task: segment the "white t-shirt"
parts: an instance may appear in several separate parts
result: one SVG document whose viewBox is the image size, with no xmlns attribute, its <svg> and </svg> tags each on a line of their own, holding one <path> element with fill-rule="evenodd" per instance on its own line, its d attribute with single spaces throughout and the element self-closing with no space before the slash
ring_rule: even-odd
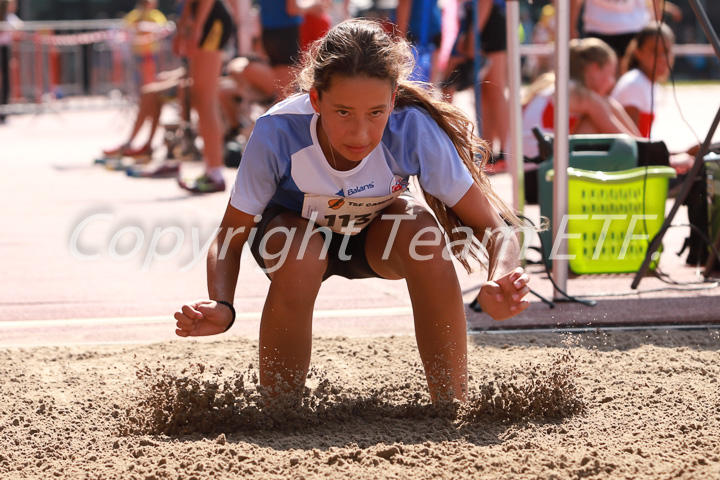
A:
<svg viewBox="0 0 720 480">
<path fill-rule="evenodd" d="M 652 19 L 646 0 L 585 0 L 585 7 L 583 17 L 584 28 L 585 32 L 589 32 L 608 35 L 635 33 L 641 30 Z"/>
<path fill-rule="evenodd" d="M 416 176 L 423 189 L 450 207 L 454 206 L 465 194 L 474 180 L 448 136 L 437 124 L 427 112 L 417 107 L 395 108 L 391 114 L 380 144 L 354 168 L 348 171 L 339 171 L 332 168 L 326 160 L 317 137 L 317 117 L 306 94 L 291 97 L 279 103 L 258 119 L 246 146 L 231 195 L 231 206 L 251 215 L 261 214 L 269 205 L 278 204 L 303 214 L 307 211 L 311 202 L 317 205 L 315 196 L 324 196 L 334 202 L 331 208 L 343 203 L 348 204 L 357 203 L 357 199 L 385 199 L 407 187 L 410 176 Z M 370 200 L 372 205 L 381 201 Z"/>
<path fill-rule="evenodd" d="M 624 74 L 617 82 L 610 96 L 615 99 L 624 107 L 635 107 L 640 113 L 639 122 L 638 127 L 644 137 L 649 138 L 652 125 L 654 119 L 653 104 L 653 97 L 657 102 L 657 85 L 653 85 L 651 81 L 644 73 L 637 69 L 633 69 Z"/>
<path fill-rule="evenodd" d="M 523 142 L 523 156 L 529 159 L 533 159 L 539 156 L 539 148 L 537 140 L 532 131 L 533 127 L 538 127 L 544 133 L 554 133 L 554 101 L 555 87 L 552 85 L 537 93 L 524 107 L 522 114 Z M 571 134 L 580 117 L 575 113 L 569 112 L 569 124 Z"/>
</svg>

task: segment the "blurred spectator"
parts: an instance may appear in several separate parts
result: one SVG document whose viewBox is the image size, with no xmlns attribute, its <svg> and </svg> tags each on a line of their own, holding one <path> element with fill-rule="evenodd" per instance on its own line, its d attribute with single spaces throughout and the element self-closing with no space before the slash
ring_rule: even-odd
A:
<svg viewBox="0 0 720 480">
<path fill-rule="evenodd" d="M 593 38 L 572 40 L 570 46 L 569 125 L 569 134 L 623 133 L 639 137 L 639 131 L 622 107 L 609 97 L 616 80 L 617 58 L 613 50 L 603 41 Z M 537 164 L 544 160 L 540 154 L 538 143 L 532 131 L 535 126 L 545 133 L 552 133 L 554 129 L 554 110 L 555 78 L 554 73 L 550 72 L 543 75 L 529 86 L 522 101 L 523 152 L 526 164 Z M 538 202 L 536 169 L 531 165 L 526 168 L 526 200 L 530 203 Z"/>
<path fill-rule="evenodd" d="M 303 16 L 303 20 L 300 27 L 299 36 L 299 44 L 301 50 L 306 50 L 308 46 L 321 37 L 332 27 L 332 19 L 329 13 L 325 11 L 320 12 L 306 12 Z"/>
<path fill-rule="evenodd" d="M 549 4 L 543 7 L 539 18 L 532 31 L 531 44 L 554 44 L 556 23 L 555 18 L 555 9 L 553 5 Z M 532 81 L 542 74 L 554 69 L 554 60 L 553 55 L 531 55 L 527 57 L 524 67 L 524 74 Z"/>
<path fill-rule="evenodd" d="M 132 35 L 133 52 L 135 60 L 135 76 L 138 87 L 155 81 L 158 68 L 157 51 L 159 47 L 154 35 L 167 23 L 166 16 L 157 8 L 157 0 L 139 0 L 135 8 L 123 17 Z"/>
<path fill-rule="evenodd" d="M 262 46 L 268 58 L 272 73 L 272 80 L 271 85 L 277 98 L 281 97 L 293 78 L 293 68 L 299 59 L 300 49 L 300 28 L 306 14 L 324 15 L 325 11 L 324 1 L 314 1 L 307 6 L 301 7 L 296 0 L 258 0 L 260 12 Z"/>
<path fill-rule="evenodd" d="M 0 33 L 0 106 L 8 105 L 10 97 L 10 77 L 11 53 L 11 46 L 13 35 L 12 31 L 7 30 Z M 23 22 L 16 16 L 17 4 L 15 0 L 0 0 L 0 22 L 6 22 L 6 25 L 13 29 L 19 28 Z M 6 121 L 6 115 L 0 112 L 0 125 Z"/>
<path fill-rule="evenodd" d="M 584 12 L 582 18 L 584 36 L 600 38 L 612 47 L 619 59 L 623 58 L 629 44 L 636 34 L 650 21 L 662 19 L 664 5 L 665 11 L 678 21 L 682 16 L 681 10 L 675 5 L 664 0 L 571 0 L 570 20 L 571 38 L 579 38 L 578 22 L 581 8 L 584 3 Z"/>
<path fill-rule="evenodd" d="M 225 191 L 225 183 L 222 175 L 223 159 L 223 129 L 218 105 L 219 89 L 219 81 L 223 60 L 223 49 L 231 37 L 234 27 L 232 17 L 223 0 L 186 0 L 178 25 L 178 32 L 174 39 L 174 50 L 178 55 L 187 58 L 191 82 L 190 97 L 198 118 L 198 132 L 203 140 L 203 158 L 205 165 L 205 173 L 196 179 L 179 179 L 180 187 L 194 193 L 209 193 Z"/>
<path fill-rule="evenodd" d="M 438 0 L 398 0 L 395 16 L 395 22 L 397 29 L 397 33 L 403 36 L 417 48 L 417 64 L 415 76 L 417 80 L 436 83 L 440 74 L 437 71 L 437 59 L 442 38 L 442 13 L 438 4 Z"/>
<path fill-rule="evenodd" d="M 507 46 L 505 4 L 505 0 L 478 0 L 477 24 L 480 30 L 480 44 L 483 65 L 478 79 L 481 83 L 482 107 L 482 137 L 490 143 L 491 148 L 496 141 L 500 144 L 498 149 L 493 148 L 493 152 L 501 152 L 493 156 L 500 159 L 509 134 L 508 101 L 506 94 L 507 82 Z M 463 4 L 458 10 L 461 17 L 460 29 L 453 53 L 448 64 L 443 85 L 443 92 L 450 100 L 455 92 L 474 85 L 474 57 L 476 38 L 473 29 L 473 1 L 462 0 Z"/>
<path fill-rule="evenodd" d="M 138 164 L 151 159 L 153 152 L 152 142 L 159 123 L 163 105 L 175 99 L 181 94 L 185 94 L 186 85 L 183 79 L 187 73 L 182 67 L 172 71 L 159 73 L 157 81 L 144 85 L 138 103 L 138 111 L 128 140 L 118 147 L 102 151 L 105 158 L 122 157 L 133 157 L 139 160 Z M 150 129 L 147 140 L 139 147 L 133 147 L 133 141 L 147 121 L 150 121 Z"/>
<path fill-rule="evenodd" d="M 622 75 L 614 89 L 612 95 L 625 109 L 638 127 L 643 137 L 649 138 L 654 118 L 654 103 L 657 98 L 657 85 L 668 78 L 673 61 L 672 48 L 675 42 L 675 37 L 671 29 L 665 24 L 660 24 L 653 22 L 644 27 L 631 42 L 623 59 Z"/>
</svg>

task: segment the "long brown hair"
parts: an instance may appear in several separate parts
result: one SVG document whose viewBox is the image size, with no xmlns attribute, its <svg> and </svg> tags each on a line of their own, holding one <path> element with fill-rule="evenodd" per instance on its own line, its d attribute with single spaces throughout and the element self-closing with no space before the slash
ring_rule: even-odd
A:
<svg viewBox="0 0 720 480">
<path fill-rule="evenodd" d="M 492 189 L 484 169 L 489 157 L 489 145 L 475 134 L 474 124 L 463 111 L 443 99 L 441 94 L 432 85 L 408 80 L 415 63 L 410 44 L 403 39 L 391 37 L 378 22 L 370 19 L 351 19 L 338 24 L 323 37 L 310 46 L 303 56 L 300 71 L 294 84 L 298 91 L 307 92 L 314 87 L 320 95 L 328 89 L 335 74 L 347 77 L 362 76 L 388 80 L 393 88 L 397 88 L 395 101 L 396 107 L 417 106 L 425 109 L 448 135 L 476 183 L 506 221 L 518 227 L 521 223 L 515 214 Z M 458 228 L 464 226 L 452 210 L 435 197 L 423 192 L 425 199 L 452 243 L 452 251 L 468 272 L 473 270 L 464 252 L 472 259 L 479 262 L 478 247 L 473 243 L 468 251 L 464 251 L 463 241 L 467 241 Z"/>
</svg>

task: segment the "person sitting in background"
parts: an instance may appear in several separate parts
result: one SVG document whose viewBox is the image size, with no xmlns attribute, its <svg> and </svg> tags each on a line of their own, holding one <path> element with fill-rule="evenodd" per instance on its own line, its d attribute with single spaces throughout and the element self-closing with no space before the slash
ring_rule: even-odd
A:
<svg viewBox="0 0 720 480">
<path fill-rule="evenodd" d="M 159 73 L 157 81 L 143 86 L 138 103 L 138 111 L 128 140 L 121 145 L 112 149 L 102 150 L 105 158 L 132 157 L 139 159 L 148 160 L 152 157 L 153 151 L 152 142 L 158 126 L 163 105 L 177 98 L 179 91 L 185 87 L 183 80 L 185 69 L 181 67 L 175 70 Z M 149 119 L 150 129 L 147 141 L 135 149 L 132 144 L 141 129 Z"/>
<path fill-rule="evenodd" d="M 595 38 L 579 39 L 572 40 L 570 44 L 569 129 L 570 134 L 622 133 L 638 137 L 640 132 L 632 120 L 618 103 L 609 97 L 616 80 L 617 58 L 613 50 L 603 41 Z M 536 126 L 546 133 L 554 132 L 554 112 L 555 78 L 554 73 L 547 73 L 540 77 L 528 87 L 522 102 L 523 151 L 526 163 L 538 164 L 545 159 L 540 156 L 537 140 L 532 131 Z M 526 201 L 537 204 L 536 172 L 533 168 L 526 168 Z"/>
<path fill-rule="evenodd" d="M 611 95 L 625 110 L 638 128 L 643 138 L 650 139 L 652 128 L 655 118 L 654 109 L 657 96 L 658 85 L 669 77 L 674 60 L 672 49 L 675 43 L 675 37 L 670 27 L 663 23 L 651 22 L 642 29 L 631 42 L 623 60 L 622 75 L 614 88 Z M 683 152 L 678 152 L 670 155 L 669 162 L 680 174 L 685 174 L 692 164 L 692 157 L 700 146 L 696 145 Z"/>
<path fill-rule="evenodd" d="M 638 127 L 643 137 L 649 138 L 654 118 L 654 103 L 657 98 L 657 85 L 668 78 L 674 58 L 671 51 L 675 41 L 675 36 L 666 24 L 652 22 L 644 27 L 631 42 L 623 59 L 622 74 L 613 90 L 611 96 L 621 104 Z"/>
</svg>

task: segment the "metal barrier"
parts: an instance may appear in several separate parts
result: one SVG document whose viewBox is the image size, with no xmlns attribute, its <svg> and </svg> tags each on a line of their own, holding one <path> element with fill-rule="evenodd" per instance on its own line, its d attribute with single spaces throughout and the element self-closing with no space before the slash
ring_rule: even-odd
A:
<svg viewBox="0 0 720 480">
<path fill-rule="evenodd" d="M 156 72 L 177 68 L 181 61 L 172 53 L 171 41 L 175 26 L 171 23 L 150 29 L 144 25 L 142 33 L 130 28 L 121 20 L 90 20 L 92 21 L 25 22 L 19 30 L 13 30 L 9 71 L 11 97 L 9 105 L 0 105 L 0 114 L 33 113 L 48 110 L 102 108 L 136 102 L 141 85 L 155 78 Z M 1 21 L 0 31 L 9 29 Z"/>
</svg>

